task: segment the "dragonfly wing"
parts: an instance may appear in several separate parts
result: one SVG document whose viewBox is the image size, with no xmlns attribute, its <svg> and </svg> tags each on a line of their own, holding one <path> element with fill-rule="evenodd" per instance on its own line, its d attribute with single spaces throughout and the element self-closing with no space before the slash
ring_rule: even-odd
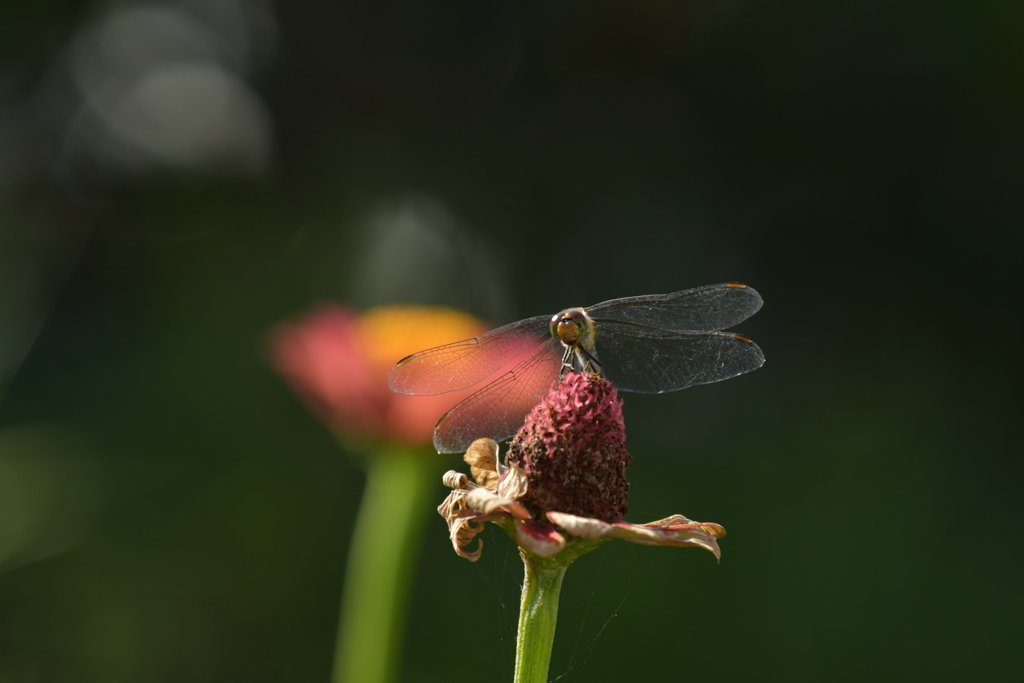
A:
<svg viewBox="0 0 1024 683">
<path fill-rule="evenodd" d="M 464 389 L 485 379 L 517 356 L 526 353 L 551 338 L 548 329 L 550 316 L 536 316 L 496 329 L 478 337 L 433 348 L 413 354 L 399 361 L 391 371 L 388 380 L 389 388 L 396 393 L 415 395 L 431 395 Z"/>
<path fill-rule="evenodd" d="M 607 323 L 597 328 L 596 346 L 603 373 L 617 389 L 639 393 L 661 393 L 724 380 L 756 369 L 764 363 L 763 353 L 755 343 L 743 335 L 725 332 L 686 333 L 653 331 L 628 325 Z"/>
<path fill-rule="evenodd" d="M 558 341 L 550 338 L 513 369 L 460 402 L 440 419 L 434 430 L 434 445 L 439 453 L 463 453 L 475 439 L 488 437 L 500 442 L 513 436 L 522 425 L 527 414 L 538 403 L 558 377 L 562 358 L 562 348 Z"/>
<path fill-rule="evenodd" d="M 704 332 L 723 330 L 738 324 L 758 311 L 763 302 L 759 294 L 752 288 L 735 282 L 699 287 L 669 294 L 631 297 L 607 301 L 585 309 L 594 322 L 620 322 L 662 330 Z"/>
</svg>

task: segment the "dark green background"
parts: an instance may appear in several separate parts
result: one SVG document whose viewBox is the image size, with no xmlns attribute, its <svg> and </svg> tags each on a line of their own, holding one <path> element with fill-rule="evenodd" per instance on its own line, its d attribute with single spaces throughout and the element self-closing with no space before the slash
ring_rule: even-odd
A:
<svg viewBox="0 0 1024 683">
<path fill-rule="evenodd" d="M 674 394 L 624 397 L 632 465 L 631 522 L 677 513 L 726 526 L 722 563 L 699 551 L 612 544 L 579 560 L 566 577 L 551 675 L 561 681 L 1013 680 L 1024 675 L 1021 525 L 1022 306 L 1017 281 L 1024 258 L 1024 9 L 1020 2 L 665 1 L 385 3 L 277 2 L 278 56 L 257 87 L 273 118 L 277 147 L 271 175 L 249 183 L 174 176 L 72 193 L 44 172 L 4 187 L 0 209 L 5 268 L 16 262 L 36 278 L 5 273 L 6 294 L 45 320 L 0 405 L 0 609 L 0 682 L 327 681 L 345 553 L 362 485 L 362 472 L 266 366 L 261 349 L 273 324 L 326 298 L 376 304 L 397 296 L 458 304 L 495 323 L 613 298 L 734 280 L 755 285 L 767 303 L 741 330 L 763 346 L 768 363 L 750 376 Z M 418 567 L 402 681 L 510 681 L 521 566 L 508 540 L 491 530 L 481 562 L 472 565 L 453 554 L 441 518 L 431 520 Z M 0 63 L 7 103 L 28 95 L 94 7 L 84 2 L 8 3 L 0 13 Z M 447 216 L 447 246 L 422 258 L 359 268 L 368 217 L 396 206 Z"/>
</svg>

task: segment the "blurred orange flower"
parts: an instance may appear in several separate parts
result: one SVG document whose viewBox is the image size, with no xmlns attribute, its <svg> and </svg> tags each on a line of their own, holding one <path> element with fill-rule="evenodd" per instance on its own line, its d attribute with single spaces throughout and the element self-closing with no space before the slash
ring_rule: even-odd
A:
<svg viewBox="0 0 1024 683">
<path fill-rule="evenodd" d="M 488 329 L 479 320 L 463 312 L 443 307 L 390 306 L 373 309 L 361 315 L 349 308 L 334 304 L 326 304 L 296 320 L 279 324 L 271 334 L 271 358 L 273 366 L 321 419 L 341 432 L 354 436 L 375 437 L 412 445 L 431 443 L 434 424 L 444 413 L 473 391 L 452 392 L 434 396 L 404 396 L 388 390 L 387 375 L 397 361 L 416 351 L 477 336 Z"/>
</svg>

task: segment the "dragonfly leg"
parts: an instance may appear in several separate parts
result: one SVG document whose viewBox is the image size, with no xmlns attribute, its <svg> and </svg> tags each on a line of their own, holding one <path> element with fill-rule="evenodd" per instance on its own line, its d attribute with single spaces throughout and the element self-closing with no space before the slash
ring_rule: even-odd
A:
<svg viewBox="0 0 1024 683">
<path fill-rule="evenodd" d="M 576 371 L 575 362 L 574 364 L 575 357 L 574 348 L 566 344 L 561 363 L 561 367 L 559 373 L 559 379 L 561 380 L 567 371 L 572 372 Z"/>
<path fill-rule="evenodd" d="M 583 366 L 583 372 L 602 374 L 601 373 L 602 364 L 598 360 L 595 354 L 593 354 L 581 345 L 578 345 L 577 347 L 583 362 L 579 363 Z"/>
<path fill-rule="evenodd" d="M 566 346 L 559 375 L 560 380 L 567 372 L 594 373 L 601 374 L 601 363 L 597 360 L 596 356 L 588 351 L 581 345 Z"/>
</svg>

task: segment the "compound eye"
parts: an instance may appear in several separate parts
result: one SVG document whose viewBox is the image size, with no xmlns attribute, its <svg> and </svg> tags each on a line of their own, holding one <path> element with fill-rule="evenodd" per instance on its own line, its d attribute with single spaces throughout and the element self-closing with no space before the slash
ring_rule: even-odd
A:
<svg viewBox="0 0 1024 683">
<path fill-rule="evenodd" d="M 554 336 L 567 345 L 575 344 L 583 333 L 584 323 L 584 317 L 582 313 L 574 310 L 564 312 L 554 319 L 553 329 Z"/>
</svg>

